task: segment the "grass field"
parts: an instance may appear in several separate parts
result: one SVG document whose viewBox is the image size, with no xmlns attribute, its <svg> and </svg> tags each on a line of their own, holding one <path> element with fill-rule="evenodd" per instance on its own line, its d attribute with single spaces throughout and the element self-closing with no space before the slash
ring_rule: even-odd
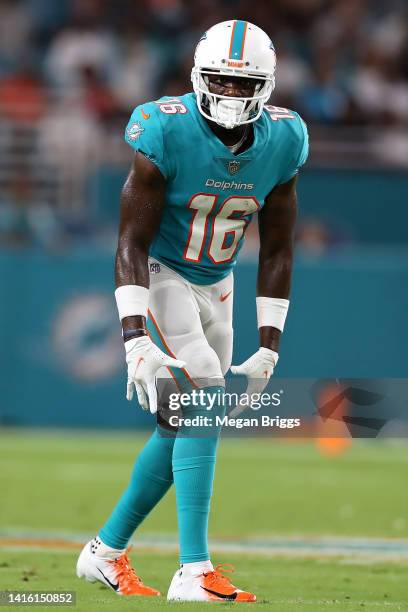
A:
<svg viewBox="0 0 408 612">
<path fill-rule="evenodd" d="M 258 594 L 258 603 L 266 610 L 287 611 L 304 610 L 315 611 L 331 609 L 344 610 L 375 610 L 384 609 L 403 610 L 408 609 L 407 598 L 407 568 L 396 564 L 377 563 L 373 565 L 350 565 L 338 560 L 268 559 L 250 556 L 243 558 L 229 557 L 228 561 L 236 563 L 238 575 L 237 585 L 251 589 Z M 0 563 L 0 584 L 2 589 L 27 590 L 75 590 L 77 594 L 77 610 L 118 610 L 122 609 L 147 610 L 168 606 L 164 597 L 153 601 L 149 599 L 120 598 L 100 585 L 88 584 L 72 578 L 76 555 L 69 553 L 30 553 L 13 553 L 2 556 L 6 559 Z M 169 578 L 175 571 L 174 556 L 143 554 L 139 564 L 143 569 L 143 578 L 165 593 L 169 583 Z M 208 610 L 208 604 L 183 604 L 182 609 Z M 232 608 L 235 604 L 218 604 Z M 172 604 L 173 609 L 181 604 Z"/>
<path fill-rule="evenodd" d="M 408 532 L 408 494 L 407 479 L 408 457 L 405 445 L 355 443 L 345 454 L 329 459 L 318 454 L 313 443 L 278 443 L 265 440 L 227 440 L 221 446 L 210 527 L 211 537 L 216 543 L 213 561 L 233 563 L 236 567 L 235 583 L 256 592 L 260 603 L 268 610 L 377 610 L 381 609 L 408 610 Z M 121 599 L 101 586 L 83 583 L 74 577 L 74 568 L 80 542 L 97 531 L 125 486 L 135 456 L 144 439 L 133 435 L 12 431 L 3 430 L 0 435 L 0 589 L 33 590 L 76 590 L 78 610 L 117 610 L 132 606 L 132 610 L 146 610 L 166 605 L 164 597 L 154 601 Z M 176 522 L 173 492 L 170 492 L 137 533 L 133 559 L 136 568 L 147 582 L 165 591 L 178 564 L 175 546 Z M 323 536 L 331 536 L 339 545 L 339 551 L 326 551 Z M 183 609 L 207 609 L 205 605 L 187 604 Z M 390 551 L 393 544 L 401 544 L 401 555 Z M 371 542 L 377 542 L 377 549 L 370 550 Z M 311 546 L 297 546 L 300 540 Z M 273 549 L 276 541 L 280 542 L 279 550 Z"/>
</svg>

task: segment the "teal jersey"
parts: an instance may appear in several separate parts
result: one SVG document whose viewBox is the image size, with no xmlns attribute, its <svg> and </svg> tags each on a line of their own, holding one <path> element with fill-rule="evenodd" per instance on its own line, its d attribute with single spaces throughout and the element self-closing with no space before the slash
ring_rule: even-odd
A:
<svg viewBox="0 0 408 612">
<path fill-rule="evenodd" d="M 264 206 L 266 198 L 276 185 L 289 181 L 306 161 L 308 153 L 308 138 L 305 124 L 296 112 L 268 105 L 254 125 L 254 142 L 249 149 L 235 156 L 215 135 L 198 109 L 194 92 L 176 99 L 167 97 L 141 105 L 135 109 L 126 130 L 126 140 L 132 148 L 148 157 L 160 170 L 167 182 L 166 199 L 160 226 L 151 248 L 150 255 L 173 269 L 190 282 L 202 285 L 213 284 L 228 275 L 234 267 L 245 237 L 245 232 L 254 214 Z"/>
</svg>

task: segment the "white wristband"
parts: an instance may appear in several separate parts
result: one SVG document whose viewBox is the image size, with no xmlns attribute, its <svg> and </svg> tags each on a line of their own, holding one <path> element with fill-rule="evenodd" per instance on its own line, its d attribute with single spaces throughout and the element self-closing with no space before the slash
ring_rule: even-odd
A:
<svg viewBox="0 0 408 612">
<path fill-rule="evenodd" d="M 115 290 L 115 296 L 120 320 L 122 321 L 125 317 L 141 315 L 141 316 L 147 317 L 149 296 L 149 290 L 144 287 L 136 285 L 124 285 Z"/>
<path fill-rule="evenodd" d="M 277 298 L 261 297 L 257 297 L 256 300 L 257 312 L 258 328 L 265 326 L 270 326 L 278 329 L 282 332 L 283 331 L 289 306 L 289 300 Z"/>
</svg>

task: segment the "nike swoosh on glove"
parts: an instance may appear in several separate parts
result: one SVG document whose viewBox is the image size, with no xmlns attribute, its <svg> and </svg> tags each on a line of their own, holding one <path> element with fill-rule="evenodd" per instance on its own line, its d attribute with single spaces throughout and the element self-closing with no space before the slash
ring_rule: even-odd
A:
<svg viewBox="0 0 408 612">
<path fill-rule="evenodd" d="M 247 377 L 247 385 L 246 394 L 250 396 L 255 393 L 261 393 L 267 385 L 277 363 L 279 358 L 278 352 L 262 347 L 260 349 L 239 366 L 231 366 L 231 371 L 233 374 L 244 375 Z M 248 408 L 248 403 L 243 404 L 240 402 L 236 408 L 230 414 L 230 416 L 235 416 Z"/>
<path fill-rule="evenodd" d="M 173 358 L 161 351 L 151 340 L 147 335 L 142 337 L 134 338 L 125 342 L 126 357 L 126 361 L 128 365 L 128 371 L 127 392 L 126 397 L 129 402 L 133 399 L 135 388 L 139 403 L 144 410 L 149 410 L 154 415 L 157 411 L 157 394 L 155 381 L 156 373 L 161 367 L 166 366 L 181 368 L 185 367 L 185 362 Z"/>
</svg>

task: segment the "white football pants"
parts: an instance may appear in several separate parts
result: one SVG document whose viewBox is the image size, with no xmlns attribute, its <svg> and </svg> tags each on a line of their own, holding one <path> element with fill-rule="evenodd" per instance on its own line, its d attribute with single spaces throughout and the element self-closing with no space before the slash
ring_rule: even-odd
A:
<svg viewBox="0 0 408 612">
<path fill-rule="evenodd" d="M 231 366 L 233 338 L 232 318 L 233 302 L 233 274 L 218 282 L 211 285 L 194 285 L 163 264 L 150 257 L 149 261 L 150 279 L 149 308 L 149 331 L 153 340 L 161 349 L 186 362 L 185 372 L 187 377 L 193 379 L 222 378 Z M 171 373 L 163 368 L 158 374 L 158 378 L 167 378 Z"/>
</svg>

